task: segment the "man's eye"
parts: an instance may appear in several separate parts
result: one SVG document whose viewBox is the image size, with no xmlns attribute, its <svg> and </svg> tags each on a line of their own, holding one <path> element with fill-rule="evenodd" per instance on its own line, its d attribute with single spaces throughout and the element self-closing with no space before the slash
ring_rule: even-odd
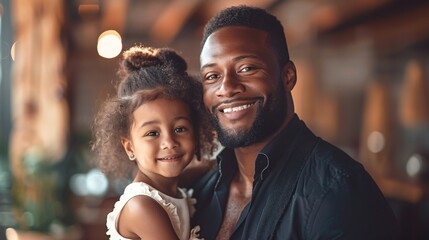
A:
<svg viewBox="0 0 429 240">
<path fill-rule="evenodd" d="M 242 68 L 241 68 L 239 72 L 248 72 L 254 69 L 253 67 L 247 66 Z"/>
<path fill-rule="evenodd" d="M 218 78 L 218 75 L 216 74 L 211 74 L 207 75 L 205 79 L 208 80 L 213 80 Z"/>
<path fill-rule="evenodd" d="M 153 131 L 149 131 L 151 132 L 148 132 L 144 135 L 147 136 L 158 136 L 159 134 L 160 133 Z"/>
<path fill-rule="evenodd" d="M 179 133 L 184 132 L 187 130 L 185 127 L 179 127 L 174 129 L 175 133 Z"/>
</svg>

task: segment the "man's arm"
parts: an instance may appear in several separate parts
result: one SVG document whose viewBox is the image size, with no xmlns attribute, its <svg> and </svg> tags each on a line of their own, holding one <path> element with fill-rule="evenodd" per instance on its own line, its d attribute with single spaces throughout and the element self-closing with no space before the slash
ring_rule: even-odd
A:
<svg viewBox="0 0 429 240">
<path fill-rule="evenodd" d="M 345 175 L 338 180 L 333 180 L 329 189 L 315 204 L 311 214 L 306 239 L 364 239 L 368 240 L 372 239 L 377 240 L 386 239 L 390 240 L 399 238 L 399 227 L 393 213 L 383 195 L 369 175 L 365 172 L 362 172 L 356 176 L 349 176 Z"/>
</svg>

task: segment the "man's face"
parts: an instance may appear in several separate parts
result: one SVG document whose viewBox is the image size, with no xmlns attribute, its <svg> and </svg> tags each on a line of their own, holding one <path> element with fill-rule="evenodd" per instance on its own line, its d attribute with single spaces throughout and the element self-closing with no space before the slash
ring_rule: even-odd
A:
<svg viewBox="0 0 429 240">
<path fill-rule="evenodd" d="M 201 68 L 201 74 L 204 90 L 204 103 L 210 114 L 218 135 L 219 140 L 224 146 L 233 148 L 238 147 L 244 147 L 265 140 L 277 131 L 285 119 L 286 111 L 286 104 L 285 91 L 282 81 L 282 71 L 275 53 L 269 45 L 268 34 L 264 31 L 246 27 L 233 26 L 222 28 L 210 35 L 203 47 L 200 58 Z"/>
</svg>

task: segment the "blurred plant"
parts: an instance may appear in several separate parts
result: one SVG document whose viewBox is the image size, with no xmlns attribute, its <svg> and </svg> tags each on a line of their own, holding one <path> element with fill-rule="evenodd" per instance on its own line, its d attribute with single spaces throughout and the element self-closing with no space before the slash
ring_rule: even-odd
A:
<svg viewBox="0 0 429 240">
<path fill-rule="evenodd" d="M 0 227 L 5 228 L 13 226 L 16 224 L 12 215 L 10 190 L 11 188 L 11 176 L 9 166 L 7 159 L 7 152 L 1 144 L 0 149 Z"/>
<path fill-rule="evenodd" d="M 22 162 L 22 175 L 12 177 L 12 189 L 11 194 L 13 210 L 13 215 L 16 221 L 16 229 L 34 231 L 55 235 L 62 235 L 67 231 L 66 228 L 74 223 L 70 213 L 71 211 L 68 202 L 69 191 L 68 186 L 70 172 L 72 161 L 68 153 L 63 160 L 55 162 L 44 158 L 42 153 L 38 149 L 34 148 L 29 150 L 23 155 Z"/>
<path fill-rule="evenodd" d="M 48 164 L 52 161 L 47 161 L 40 156 L 42 156 L 35 148 L 23 155 L 22 165 L 24 174 L 23 179 L 13 179 L 12 192 L 15 216 L 21 229 L 42 231 L 47 232 L 51 223 L 56 217 L 56 215 L 61 215 L 61 207 L 55 196 L 55 185 L 58 177 L 53 165 Z"/>
</svg>

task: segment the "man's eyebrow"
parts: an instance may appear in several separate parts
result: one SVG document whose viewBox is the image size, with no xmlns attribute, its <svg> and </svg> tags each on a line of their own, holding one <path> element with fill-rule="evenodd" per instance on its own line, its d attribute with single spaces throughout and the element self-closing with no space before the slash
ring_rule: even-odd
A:
<svg viewBox="0 0 429 240">
<path fill-rule="evenodd" d="M 216 65 L 215 63 L 207 63 L 209 64 L 205 64 L 199 69 L 202 70 L 206 68 L 212 67 Z"/>
<path fill-rule="evenodd" d="M 256 59 L 259 57 L 255 55 L 240 55 L 242 56 L 238 56 L 233 59 L 235 61 L 237 61 L 248 58 L 252 58 Z"/>
<path fill-rule="evenodd" d="M 248 58 L 252 58 L 256 59 L 259 57 L 255 55 L 241 55 L 239 56 L 238 56 L 234 58 L 233 57 L 233 61 L 237 62 L 237 61 Z M 206 68 L 212 67 L 218 64 L 214 63 L 208 63 L 203 65 L 201 65 L 203 66 L 199 69 L 202 70 Z"/>
</svg>

